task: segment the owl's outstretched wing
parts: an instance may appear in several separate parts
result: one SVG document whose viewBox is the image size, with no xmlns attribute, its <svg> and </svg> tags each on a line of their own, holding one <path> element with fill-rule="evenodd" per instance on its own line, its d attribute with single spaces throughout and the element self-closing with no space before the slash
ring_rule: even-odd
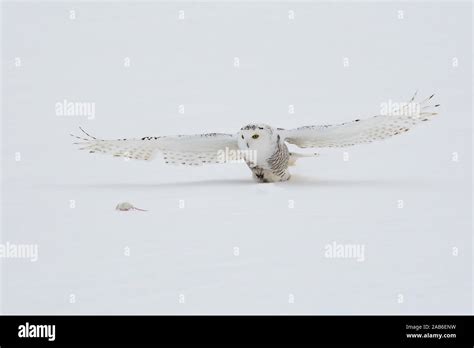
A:
<svg viewBox="0 0 474 348">
<path fill-rule="evenodd" d="M 74 143 L 80 145 L 80 149 L 88 151 L 92 154 L 96 152 L 109 154 L 118 157 L 123 157 L 142 160 L 151 160 L 155 158 L 157 154 L 161 154 L 165 162 L 169 164 L 182 165 L 199 165 L 217 163 L 226 163 L 233 156 L 228 156 L 229 151 L 238 152 L 237 138 L 236 135 L 228 134 L 214 133 L 191 135 L 164 136 L 109 140 L 98 139 L 92 136 L 80 128 L 83 133 L 85 133 L 85 137 L 79 137 L 72 134 L 70 135 L 82 141 Z"/>
<path fill-rule="evenodd" d="M 433 95 L 419 103 L 414 102 L 416 93 L 408 103 L 404 103 L 397 112 L 385 115 L 379 115 L 364 119 L 357 119 L 350 122 L 334 125 L 325 125 L 307 126 L 289 130 L 281 130 L 280 134 L 285 141 L 302 148 L 315 147 L 344 147 L 371 142 L 384 139 L 407 131 L 421 122 L 430 120 L 438 112 L 434 112 L 439 105 L 430 105 Z"/>
</svg>

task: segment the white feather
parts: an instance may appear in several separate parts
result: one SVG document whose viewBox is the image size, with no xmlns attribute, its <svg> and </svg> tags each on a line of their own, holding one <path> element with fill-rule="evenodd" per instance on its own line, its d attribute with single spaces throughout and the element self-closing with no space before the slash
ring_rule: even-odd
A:
<svg viewBox="0 0 474 348">
<path fill-rule="evenodd" d="M 155 158 L 158 153 L 161 153 L 166 163 L 181 165 L 198 165 L 214 163 L 221 163 L 223 158 L 220 151 L 233 150 L 238 150 L 236 135 L 214 133 L 190 135 L 167 136 L 109 140 L 98 139 L 88 134 L 81 128 L 82 131 L 86 134 L 87 138 L 71 135 L 82 141 L 74 144 L 81 145 L 81 150 L 86 150 L 92 153 L 96 152 L 110 154 L 114 156 L 143 160 L 151 160 Z"/>
<path fill-rule="evenodd" d="M 283 139 L 289 143 L 296 145 L 302 148 L 315 147 L 344 147 L 371 142 L 384 139 L 407 131 L 417 124 L 430 119 L 438 113 L 429 110 L 440 105 L 425 105 L 432 99 L 433 95 L 417 105 L 417 108 L 410 108 L 408 104 L 413 103 L 414 96 L 396 115 L 379 115 L 366 119 L 353 121 L 335 125 L 323 125 L 307 126 L 289 130 L 281 130 L 280 133 Z"/>
</svg>

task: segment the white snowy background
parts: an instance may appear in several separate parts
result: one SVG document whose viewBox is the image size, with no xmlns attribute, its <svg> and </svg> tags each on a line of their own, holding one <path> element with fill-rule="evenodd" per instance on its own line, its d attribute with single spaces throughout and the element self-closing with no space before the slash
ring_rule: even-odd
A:
<svg viewBox="0 0 474 348">
<path fill-rule="evenodd" d="M 39 260 L 2 259 L 2 313 L 205 314 L 381 314 L 472 313 L 471 146 L 471 67 L 472 61 L 471 4 L 448 2 L 331 3 L 293 2 L 42 2 L 3 2 L 2 35 L 2 242 L 38 244 Z M 441 115 L 403 135 L 382 142 L 340 150 L 320 150 L 320 158 L 300 160 L 289 183 L 255 184 L 246 165 L 217 165 L 191 168 L 167 166 L 161 161 L 137 162 L 77 151 L 69 135 L 81 126 L 97 137 L 113 138 L 237 131 L 242 125 L 257 121 L 284 128 L 349 121 L 378 114 L 383 102 L 405 102 L 417 89 L 421 98 L 436 92 L 435 102 L 441 103 Z M 56 115 L 55 104 L 64 100 L 95 103 L 95 118 Z M 364 245 L 364 260 L 325 258 L 325 246 L 332 243 Z M 117 203 L 127 201 L 148 212 L 115 212 Z"/>
</svg>

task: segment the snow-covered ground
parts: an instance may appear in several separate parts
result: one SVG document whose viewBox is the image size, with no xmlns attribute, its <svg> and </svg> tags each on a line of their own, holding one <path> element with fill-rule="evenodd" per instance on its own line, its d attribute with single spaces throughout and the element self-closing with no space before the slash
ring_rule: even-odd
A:
<svg viewBox="0 0 474 348">
<path fill-rule="evenodd" d="M 471 136 L 471 28 L 469 4 L 429 3 L 255 3 L 140 3 L 7 3 L 3 6 L 2 227 L 2 243 L 38 244 L 38 260 L 2 258 L 2 309 L 4 313 L 131 313 L 164 314 L 257 313 L 357 314 L 472 313 Z M 68 135 L 81 125 L 97 137 L 115 138 L 208 132 L 234 132 L 249 122 L 259 121 L 286 128 L 312 124 L 330 124 L 378 114 L 382 102 L 404 102 L 418 88 L 421 96 L 437 93 L 435 101 L 442 104 L 441 115 L 405 134 L 383 142 L 341 150 L 320 150 L 321 157 L 300 160 L 289 183 L 255 184 L 246 166 L 235 164 L 191 168 L 167 166 L 161 161 L 137 162 L 77 151 Z M 95 103 L 95 117 L 55 115 L 55 104 L 65 100 Z M 358 257 L 331 258 L 327 252 L 334 246 L 354 245 L 363 251 Z M 113 208 L 124 200 L 149 211 L 118 212 Z"/>
</svg>

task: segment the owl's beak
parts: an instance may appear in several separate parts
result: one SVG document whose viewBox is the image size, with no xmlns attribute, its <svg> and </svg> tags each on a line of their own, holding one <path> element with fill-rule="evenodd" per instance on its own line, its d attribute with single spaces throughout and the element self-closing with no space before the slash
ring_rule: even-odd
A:
<svg viewBox="0 0 474 348">
<path fill-rule="evenodd" d="M 247 144 L 247 148 L 249 148 L 249 145 L 247 141 L 246 146 Z"/>
</svg>

